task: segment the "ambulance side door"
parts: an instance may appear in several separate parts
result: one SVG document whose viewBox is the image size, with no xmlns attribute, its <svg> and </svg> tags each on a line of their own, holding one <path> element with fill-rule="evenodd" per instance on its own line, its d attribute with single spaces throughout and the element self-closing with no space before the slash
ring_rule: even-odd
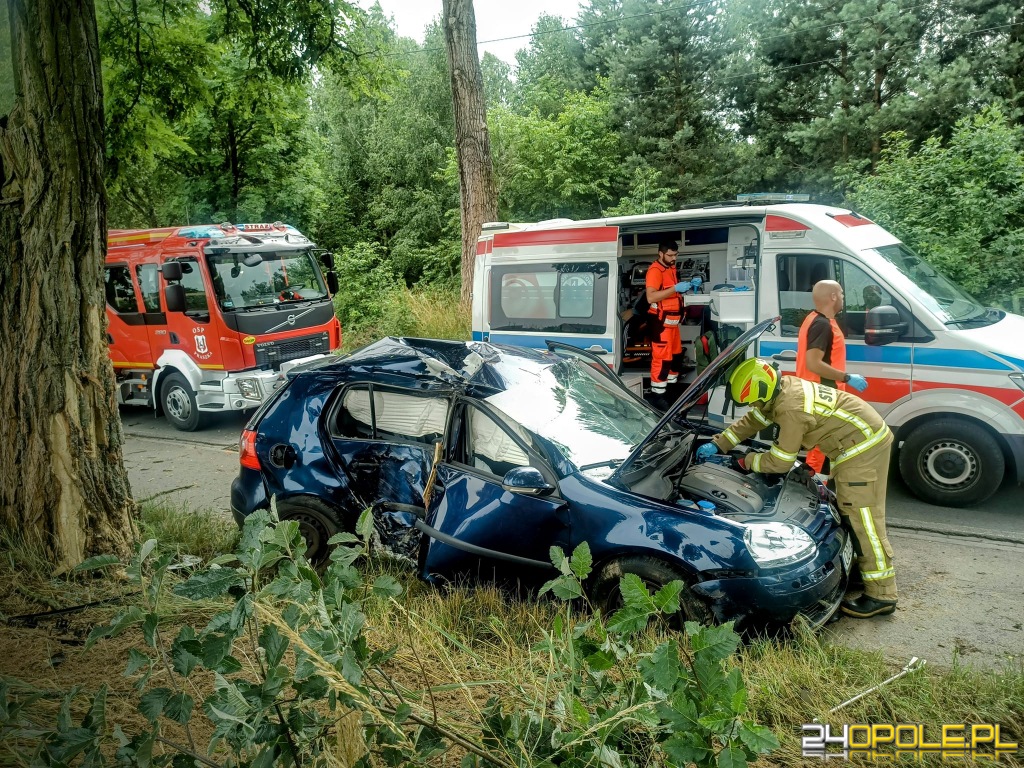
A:
<svg viewBox="0 0 1024 768">
<path fill-rule="evenodd" d="M 618 364 L 620 328 L 616 302 L 617 258 L 619 250 L 618 228 L 601 226 L 498 233 L 494 234 L 489 283 L 483 305 L 488 316 L 484 336 L 486 341 L 544 349 L 548 340 L 565 343 L 598 354 L 614 370 Z"/>
</svg>

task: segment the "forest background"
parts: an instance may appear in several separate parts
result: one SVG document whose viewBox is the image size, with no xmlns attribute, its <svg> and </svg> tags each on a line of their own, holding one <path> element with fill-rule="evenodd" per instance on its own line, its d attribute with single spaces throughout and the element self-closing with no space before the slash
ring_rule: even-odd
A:
<svg viewBox="0 0 1024 768">
<path fill-rule="evenodd" d="M 488 53 L 482 60 L 500 220 L 525 221 L 656 212 L 757 191 L 809 193 L 813 202 L 850 206 L 881 223 L 985 302 L 1011 307 L 1024 286 L 1024 6 L 998 0 L 662 0 L 585 0 L 574 20 L 541 15 L 514 67 Z M 460 246 L 459 193 L 450 87 L 441 29 L 428 27 L 423 44 L 396 35 L 378 5 L 365 13 L 353 8 L 344 53 L 300 71 L 284 71 L 240 44 L 202 3 L 167 0 L 102 0 L 98 3 L 107 121 L 107 186 L 111 229 L 203 223 L 286 220 L 335 253 L 342 286 L 336 305 L 349 341 L 414 330 L 416 307 L 448 310 L 457 302 Z"/>
</svg>

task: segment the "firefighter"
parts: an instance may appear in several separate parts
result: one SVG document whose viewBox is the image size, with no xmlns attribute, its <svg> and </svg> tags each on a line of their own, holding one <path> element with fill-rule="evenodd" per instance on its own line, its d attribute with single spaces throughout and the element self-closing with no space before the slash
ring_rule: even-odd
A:
<svg viewBox="0 0 1024 768">
<path fill-rule="evenodd" d="M 659 244 L 657 260 L 651 264 L 646 274 L 646 299 L 650 306 L 652 350 L 651 365 L 651 390 L 654 404 L 663 410 L 669 406 L 665 398 L 667 386 L 677 382 L 684 363 L 679 326 L 681 321 L 683 303 L 681 294 L 702 284 L 700 276 L 688 281 L 679 281 L 676 269 L 678 247 L 676 241 L 666 241 Z"/>
<path fill-rule="evenodd" d="M 893 437 L 888 427 L 874 409 L 857 396 L 793 376 L 783 377 L 767 362 L 752 357 L 737 365 L 728 383 L 734 401 L 751 407 L 745 416 L 696 451 L 699 462 L 721 450 L 726 452 L 772 423 L 779 426 L 778 438 L 768 452 L 749 454 L 740 463 L 745 470 L 763 473 L 785 473 L 793 469 L 800 448 L 819 446 L 832 463 L 838 506 L 847 528 L 853 532 L 855 549 L 864 585 L 863 595 L 841 602 L 842 613 L 861 619 L 894 613 L 898 601 L 891 547 L 887 538 L 885 522 L 885 502 L 888 467 Z"/>
<path fill-rule="evenodd" d="M 796 375 L 814 383 L 821 383 L 841 391 L 847 391 L 848 386 L 858 392 L 864 392 L 868 383 L 861 375 L 846 373 L 846 349 L 844 336 L 834 318 L 844 307 L 844 294 L 840 283 L 830 280 L 823 280 L 813 284 L 812 297 L 815 308 L 803 322 L 799 331 L 796 367 Z M 815 447 L 808 452 L 805 462 L 817 473 L 821 473 L 824 465 L 825 455 L 819 448 Z"/>
</svg>

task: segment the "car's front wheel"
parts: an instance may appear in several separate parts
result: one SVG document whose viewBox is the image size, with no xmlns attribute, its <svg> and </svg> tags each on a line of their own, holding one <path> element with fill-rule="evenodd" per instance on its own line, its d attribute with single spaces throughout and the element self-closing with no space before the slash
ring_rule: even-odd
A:
<svg viewBox="0 0 1024 768">
<path fill-rule="evenodd" d="M 281 520 L 293 520 L 298 522 L 300 531 L 306 543 L 306 559 L 314 565 L 320 565 L 327 561 L 330 548 L 328 542 L 331 537 L 340 531 L 337 514 L 330 506 L 312 497 L 301 497 L 277 503 L 278 515 Z"/>
<path fill-rule="evenodd" d="M 690 590 L 691 581 L 683 571 L 658 558 L 640 555 L 632 555 L 612 560 L 603 566 L 594 579 L 590 592 L 592 604 L 607 616 L 624 606 L 620 586 L 622 577 L 628 574 L 636 574 L 652 594 L 674 580 L 682 580 L 686 586 L 680 594 L 682 620 L 708 624 L 713 623 L 713 616 L 707 604 Z"/>
</svg>

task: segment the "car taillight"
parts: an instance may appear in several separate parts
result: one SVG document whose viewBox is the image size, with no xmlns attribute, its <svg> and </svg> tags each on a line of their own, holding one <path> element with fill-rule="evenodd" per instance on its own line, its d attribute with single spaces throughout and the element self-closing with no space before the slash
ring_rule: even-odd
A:
<svg viewBox="0 0 1024 768">
<path fill-rule="evenodd" d="M 256 451 L 256 432 L 252 430 L 244 430 L 241 435 L 239 446 L 240 464 L 244 467 L 257 470 L 261 470 L 261 466 Z"/>
</svg>

